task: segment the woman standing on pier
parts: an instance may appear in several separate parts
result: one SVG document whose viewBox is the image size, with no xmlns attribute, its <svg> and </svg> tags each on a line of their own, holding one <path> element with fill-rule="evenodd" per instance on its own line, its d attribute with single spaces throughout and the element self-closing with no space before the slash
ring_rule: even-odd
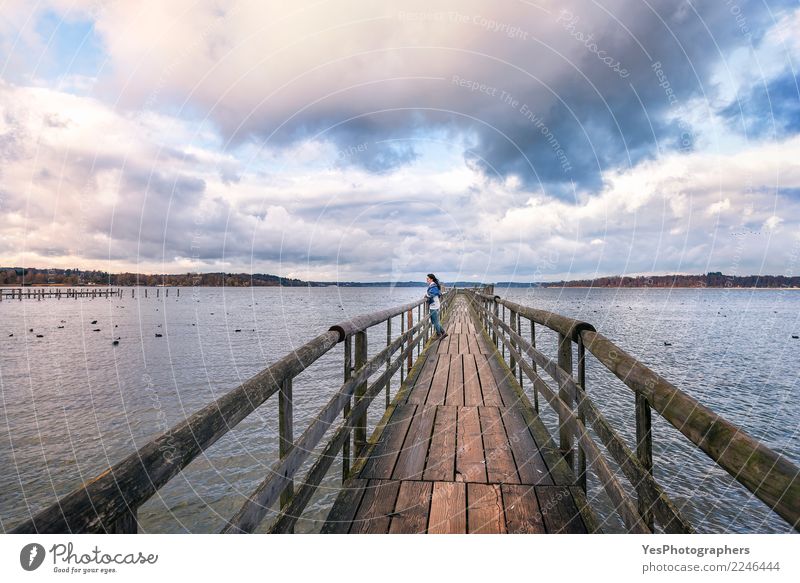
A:
<svg viewBox="0 0 800 583">
<path fill-rule="evenodd" d="M 442 287 L 439 281 L 434 274 L 430 273 L 427 276 L 428 287 L 426 293 L 426 298 L 432 324 L 437 335 L 437 339 L 442 339 L 448 335 L 441 326 L 439 318 L 439 313 L 441 305 L 441 301 Z"/>
</svg>

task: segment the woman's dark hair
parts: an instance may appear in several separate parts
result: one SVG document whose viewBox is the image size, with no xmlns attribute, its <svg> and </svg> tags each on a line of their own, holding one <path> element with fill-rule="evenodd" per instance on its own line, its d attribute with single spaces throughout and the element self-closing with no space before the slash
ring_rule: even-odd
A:
<svg viewBox="0 0 800 583">
<path fill-rule="evenodd" d="M 434 274 L 430 273 L 426 275 L 428 276 L 427 277 L 433 280 L 435 284 L 439 287 L 441 291 L 443 291 L 443 287 L 442 285 Z"/>
</svg>

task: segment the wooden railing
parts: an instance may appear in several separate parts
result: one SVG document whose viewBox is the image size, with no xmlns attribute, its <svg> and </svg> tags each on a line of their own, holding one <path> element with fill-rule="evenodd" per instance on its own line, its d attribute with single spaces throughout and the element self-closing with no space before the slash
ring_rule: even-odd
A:
<svg viewBox="0 0 800 583">
<path fill-rule="evenodd" d="M 540 393 L 559 416 L 559 446 L 565 462 L 572 468 L 578 484 L 586 491 L 587 464 L 594 470 L 629 532 L 653 532 L 657 523 L 664 533 L 694 533 L 694 528 L 675 506 L 653 476 L 653 442 L 651 416 L 653 409 L 794 528 L 800 531 L 800 470 L 785 457 L 771 450 L 670 383 L 596 331 L 591 324 L 505 300 L 485 289 L 467 291 L 470 302 L 490 337 L 509 358 L 509 366 L 513 374 L 518 374 L 521 385 L 523 372 L 533 385 L 534 407 L 538 412 Z M 587 351 L 633 391 L 635 407 L 636 444 L 634 452 L 611 426 L 588 395 L 585 372 Z M 549 358 L 536 348 L 536 324 L 544 326 L 558 334 L 557 359 Z M 593 429 L 636 493 L 636 500 L 632 500 L 610 468 L 608 462 L 587 430 L 587 425 Z M 539 374 L 539 366 L 556 384 L 557 390 L 552 389 Z M 521 336 L 523 318 L 529 320 L 530 340 Z M 577 344 L 577 377 L 573 365 L 573 344 Z"/>
<path fill-rule="evenodd" d="M 222 532 L 254 532 L 274 503 L 279 502 L 280 512 L 269 528 L 270 532 L 290 532 L 341 449 L 343 464 L 342 479 L 347 479 L 351 468 L 350 437 L 352 432 L 355 458 L 359 457 L 366 443 L 367 409 L 376 395 L 385 390 L 387 408 L 390 401 L 391 380 L 400 369 L 401 383 L 413 364 L 413 356 L 429 338 L 430 324 L 423 300 L 377 312 L 355 317 L 332 327 L 172 428 L 11 531 L 17 533 L 134 533 L 138 531 L 137 511 L 145 502 L 203 452 L 272 396 L 278 393 L 279 437 L 279 457 L 263 480 L 237 513 L 227 522 Z M 294 437 L 292 380 L 340 342 L 344 342 L 344 383 L 295 442 Z M 295 492 L 294 483 L 296 473 L 341 414 L 341 423 Z M 386 346 L 370 360 L 367 355 L 368 330 L 380 324 L 386 324 Z M 443 295 L 441 316 L 445 317 L 454 291 Z M 392 319 L 399 317 L 399 334 L 392 335 Z M 370 383 L 370 377 L 382 369 L 381 375 Z"/>
</svg>

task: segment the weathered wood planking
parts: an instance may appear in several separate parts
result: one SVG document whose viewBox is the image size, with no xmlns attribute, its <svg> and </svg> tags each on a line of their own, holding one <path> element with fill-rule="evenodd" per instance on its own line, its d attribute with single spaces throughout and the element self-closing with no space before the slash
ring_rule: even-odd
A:
<svg viewBox="0 0 800 583">
<path fill-rule="evenodd" d="M 488 357 L 479 350 L 486 341 L 482 331 L 471 324 L 469 311 L 461 309 L 463 301 L 457 299 L 450 317 L 456 321 L 445 341 L 432 342 L 422 357 L 427 359 L 414 379 L 408 378 L 408 387 L 401 388 L 380 435 L 352 486 L 338 497 L 322 532 L 461 533 L 538 533 L 599 531 L 583 492 L 571 487 L 572 482 L 561 476 L 560 481 L 555 480 L 535 437 L 544 430 L 517 382 L 493 351 Z M 350 519 L 351 527 L 341 526 Z M 440 350 L 448 340 L 447 350 Z"/>
<path fill-rule="evenodd" d="M 517 485 L 503 484 L 501 488 L 505 512 L 507 533 L 516 534 L 541 534 L 546 533 L 543 519 L 534 487 L 525 485 Z"/>
<path fill-rule="evenodd" d="M 436 413 L 436 406 L 428 405 L 422 407 L 420 412 L 414 416 L 404 442 L 392 475 L 393 480 L 417 480 L 422 478 Z"/>
<path fill-rule="evenodd" d="M 396 481 L 370 480 L 366 488 L 358 510 L 354 518 L 349 533 L 361 534 L 378 533 L 388 533 L 391 515 L 394 510 L 399 492 L 400 482 Z"/>
<path fill-rule="evenodd" d="M 432 497 L 433 483 L 421 481 L 403 481 L 400 485 L 399 494 L 391 522 L 389 532 L 401 534 L 406 533 L 415 534 L 426 533 Z"/>
<path fill-rule="evenodd" d="M 501 490 L 499 484 L 488 484 L 468 483 L 467 488 L 467 521 L 469 533 L 486 534 L 498 534 L 507 532 Z"/>
<path fill-rule="evenodd" d="M 370 478 L 389 479 L 393 471 L 408 429 L 412 422 L 414 413 L 417 406 L 412 404 L 398 405 L 379 441 L 367 459 L 359 475 L 362 478 Z"/>
<path fill-rule="evenodd" d="M 458 482 L 436 482 L 433 486 L 430 515 L 428 525 L 428 533 L 435 534 L 463 534 L 467 533 L 466 485 Z"/>
</svg>

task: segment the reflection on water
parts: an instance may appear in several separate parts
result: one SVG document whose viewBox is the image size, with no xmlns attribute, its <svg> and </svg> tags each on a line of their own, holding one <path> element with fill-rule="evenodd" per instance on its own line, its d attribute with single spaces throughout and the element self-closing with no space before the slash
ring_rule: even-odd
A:
<svg viewBox="0 0 800 583">
<path fill-rule="evenodd" d="M 121 298 L 0 302 L 0 389 L 3 411 L 0 423 L 0 520 L 5 531 L 44 507 L 306 341 L 346 317 L 403 303 L 422 296 L 423 288 L 213 288 L 183 289 L 180 297 L 132 297 L 126 291 Z M 510 290 L 495 291 L 518 302 L 584 319 L 682 389 L 797 463 L 800 457 L 797 433 L 798 403 L 791 397 L 796 387 L 800 341 L 790 338 L 799 331 L 800 292 L 701 290 Z M 150 532 L 205 532 L 219 530 L 268 472 L 277 457 L 277 399 L 273 399 L 257 410 L 202 455 L 139 510 L 141 529 Z M 703 532 L 784 532 L 790 529 L 660 418 L 653 418 L 656 476 Z M 295 437 L 300 435 L 312 417 L 340 386 L 343 350 L 338 345 L 294 382 Z M 630 391 L 597 363 L 589 361 L 586 385 L 598 406 L 624 437 L 633 442 L 633 400 Z M 323 482 L 296 531 L 318 531 L 341 480 L 338 462 Z M 385 341 L 385 328 L 378 326 L 370 344 L 370 353 L 377 352 Z M 556 340 L 538 331 L 539 346 L 552 351 Z M 370 428 L 381 417 L 381 396 L 370 411 Z M 555 416 L 549 416 L 542 401 L 543 420 L 553 429 Z M 595 480 L 590 492 L 602 504 Z"/>
</svg>

